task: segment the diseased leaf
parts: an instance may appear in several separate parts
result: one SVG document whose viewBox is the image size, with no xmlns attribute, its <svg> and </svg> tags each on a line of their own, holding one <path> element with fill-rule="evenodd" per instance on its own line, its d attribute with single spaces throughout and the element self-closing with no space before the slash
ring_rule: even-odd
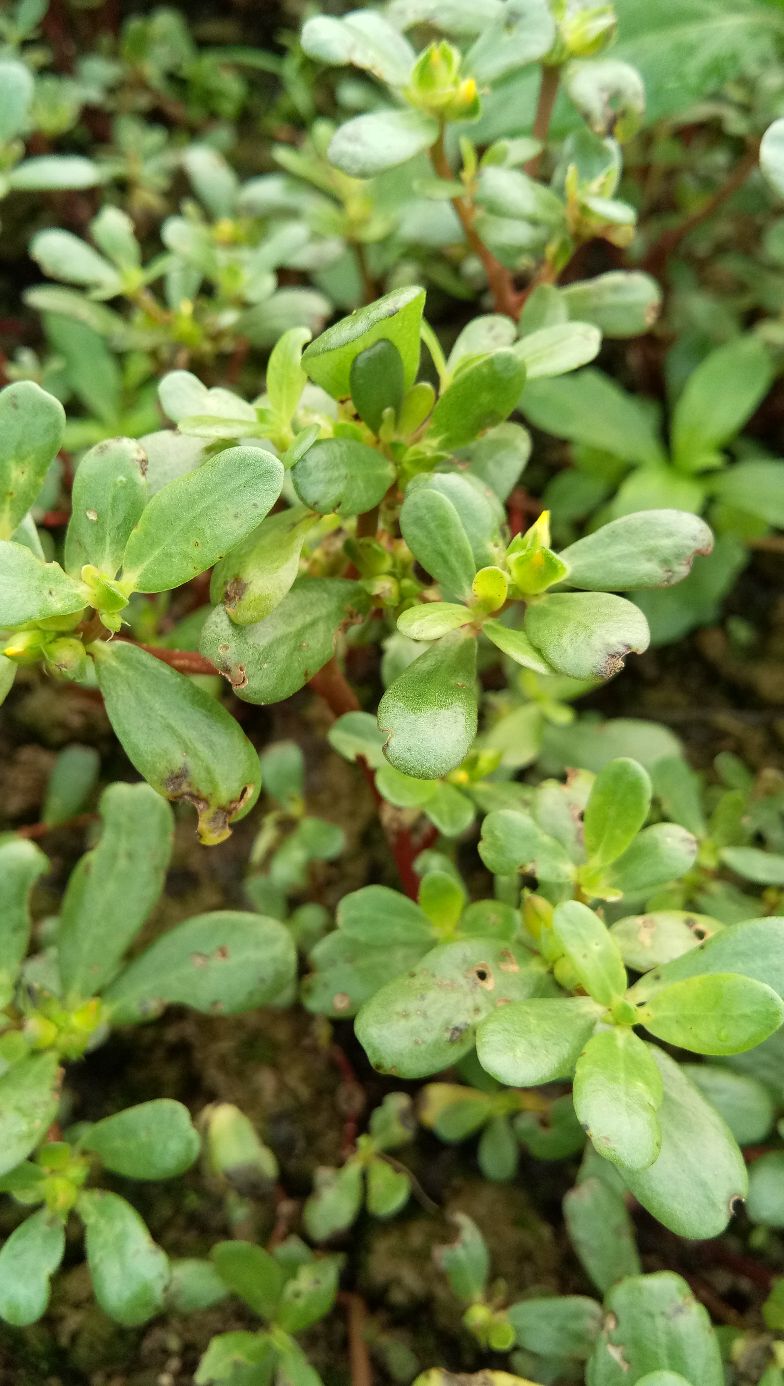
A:
<svg viewBox="0 0 784 1386">
<path fill-rule="evenodd" d="M 207 1014 L 234 1014 L 260 1006 L 283 1002 L 288 998 L 295 973 L 296 955 L 291 932 L 278 921 L 248 912 L 224 910 L 198 915 L 172 928 L 132 961 L 108 988 L 104 996 L 116 1023 L 130 1023 L 156 1017 L 167 1004 L 182 1004 Z"/>
<path fill-rule="evenodd" d="M 675 510 L 647 510 L 636 514 L 628 514 L 601 527 L 562 551 L 560 556 L 568 565 L 569 571 L 565 581 L 578 588 L 600 591 L 633 590 L 651 587 L 669 587 L 687 577 L 696 555 L 706 555 L 711 552 L 713 541 L 710 529 L 698 516 Z"/>
<path fill-rule="evenodd" d="M 640 1386 L 652 1371 L 651 1386 L 674 1386 L 671 1375 L 705 1386 L 724 1386 L 724 1374 L 718 1342 L 706 1310 L 694 1297 L 686 1282 L 670 1271 L 624 1278 L 607 1294 L 602 1329 L 587 1367 L 587 1386 Z M 664 1382 L 656 1381 L 656 1375 L 664 1376 Z"/>
<path fill-rule="evenodd" d="M 650 636 L 646 619 L 639 608 L 621 597 L 606 593 L 590 592 L 586 593 L 553 593 L 539 597 L 527 605 L 524 629 L 531 641 L 553 668 L 574 678 L 584 679 L 609 678 L 620 671 L 629 652 L 642 653 L 648 648 Z"/>
<path fill-rule="evenodd" d="M 96 663 L 96 673 L 109 718 L 130 761 L 158 792 L 172 801 L 182 799 L 193 804 L 197 811 L 199 838 L 207 845 L 214 845 L 230 835 L 230 824 L 250 809 L 261 787 L 258 756 L 235 720 L 218 701 L 188 679 L 142 649 L 125 642 L 97 642 L 90 648 Z"/>
<path fill-rule="evenodd" d="M 306 578 L 297 582 L 271 613 L 262 620 L 251 624 L 235 625 L 224 607 L 216 607 L 203 627 L 200 649 L 229 681 L 236 695 L 244 701 L 261 704 L 278 702 L 294 694 L 333 657 L 340 626 L 353 612 L 367 608 L 368 598 L 358 583 L 336 578 Z"/>
<path fill-rule="evenodd" d="M 120 567 L 128 538 L 139 519 L 147 501 L 146 471 L 148 462 L 141 446 L 131 439 L 119 438 L 100 442 L 81 459 L 75 475 L 71 501 L 71 515 L 65 539 L 65 568 L 70 573 L 78 577 L 83 565 L 92 564 L 104 575 L 113 580 Z"/>
</svg>

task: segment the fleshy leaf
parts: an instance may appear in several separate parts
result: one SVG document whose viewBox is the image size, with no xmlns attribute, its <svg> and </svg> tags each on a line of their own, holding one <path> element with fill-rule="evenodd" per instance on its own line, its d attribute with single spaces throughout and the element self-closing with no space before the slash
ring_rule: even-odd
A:
<svg viewBox="0 0 784 1386">
<path fill-rule="evenodd" d="M 384 752 L 392 766 L 416 778 L 438 778 L 458 766 L 471 748 L 477 729 L 476 640 L 459 631 L 444 637 L 425 651 L 395 679 L 382 698 L 378 710 L 378 725 L 387 736 Z"/>
<path fill-rule="evenodd" d="M 626 1169 L 644 1169 L 651 1165 L 660 1150 L 660 1135 L 657 1114 L 663 1098 L 662 1078 L 649 1047 L 629 1029 L 614 1028 L 600 1031 L 590 1039 L 576 1065 L 573 1092 L 575 1111 L 599 1155 Z"/>
<path fill-rule="evenodd" d="M 85 564 L 92 564 L 104 575 L 113 580 L 120 566 L 128 538 L 139 519 L 147 501 L 146 471 L 147 465 L 145 453 L 138 443 L 128 438 L 116 438 L 99 443 L 82 458 L 77 469 L 72 490 L 71 515 L 65 539 L 65 567 L 68 572 L 77 577 Z"/>
<path fill-rule="evenodd" d="M 598 591 L 621 591 L 671 586 L 683 580 L 690 572 L 695 556 L 709 554 L 714 546 L 710 529 L 698 516 L 677 510 L 648 510 L 623 516 L 601 527 L 563 550 L 560 556 L 569 566 L 566 583 L 577 588 Z"/>
<path fill-rule="evenodd" d="M 0 538 L 8 540 L 35 501 L 42 486 L 48 469 L 61 445 L 65 427 L 65 414 L 60 401 L 31 381 L 18 381 L 0 391 Z"/>
<path fill-rule="evenodd" d="M 131 1179 L 156 1180 L 175 1177 L 189 1169 L 199 1155 L 200 1141 L 187 1109 L 179 1102 L 163 1098 L 151 1100 L 123 1110 L 101 1120 L 92 1126 L 80 1140 L 81 1147 L 95 1153 L 105 1167 L 115 1173 Z"/>
<path fill-rule="evenodd" d="M 647 621 L 637 606 L 621 597 L 611 594 L 591 593 L 552 593 L 540 597 L 527 606 L 524 630 L 535 646 L 556 671 L 580 679 L 607 679 L 620 671 L 629 652 L 642 653 L 648 648 L 650 637 Z"/>
<path fill-rule="evenodd" d="M 153 1241 L 145 1224 L 135 1209 L 117 1194 L 101 1190 L 88 1190 L 79 1196 L 77 1207 L 86 1229 L 86 1255 L 96 1298 L 102 1309 L 117 1322 L 129 1327 L 143 1323 L 162 1309 L 170 1272 L 168 1259 L 160 1247 Z"/>
</svg>

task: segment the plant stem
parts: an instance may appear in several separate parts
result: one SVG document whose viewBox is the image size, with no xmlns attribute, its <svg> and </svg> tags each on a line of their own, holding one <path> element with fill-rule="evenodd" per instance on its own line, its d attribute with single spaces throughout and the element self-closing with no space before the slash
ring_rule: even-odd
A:
<svg viewBox="0 0 784 1386">
<path fill-rule="evenodd" d="M 351 1386 L 373 1386 L 373 1378 L 372 1367 L 364 1333 L 366 1317 L 366 1308 L 364 1300 L 356 1293 L 342 1290 L 337 1297 L 346 1311 L 350 1374 Z"/>
<path fill-rule="evenodd" d="M 516 318 L 519 310 L 518 297 L 512 275 L 495 257 L 479 236 L 475 228 L 475 209 L 471 200 L 464 196 L 456 196 L 450 200 L 461 224 L 467 244 L 482 263 L 497 312 Z M 434 170 L 439 178 L 451 182 L 455 179 L 446 152 L 443 127 L 435 144 L 430 151 Z"/>
<path fill-rule="evenodd" d="M 545 64 L 542 68 L 537 105 L 532 131 L 533 138 L 540 142 L 543 147 L 525 164 L 525 171 L 531 178 L 536 178 L 539 173 L 552 115 L 558 91 L 560 78 L 560 67 Z"/>
<path fill-rule="evenodd" d="M 378 297 L 378 288 L 369 269 L 365 245 L 356 240 L 353 244 L 354 254 L 362 286 L 363 302 L 368 305 Z"/>
<path fill-rule="evenodd" d="M 379 519 L 379 506 L 377 505 L 369 511 L 359 515 L 356 524 L 356 538 L 375 538 L 377 532 Z"/>
<path fill-rule="evenodd" d="M 98 814 L 91 812 L 85 812 L 62 822 L 54 823 L 39 822 L 34 824 L 25 825 L 15 830 L 17 836 L 30 840 L 37 840 L 52 832 L 64 829 L 71 829 L 80 828 L 98 820 Z"/>
<path fill-rule="evenodd" d="M 704 200 L 702 204 L 678 225 L 664 232 L 650 249 L 643 263 L 645 269 L 655 277 L 661 276 L 670 257 L 692 231 L 709 219 L 743 184 L 749 175 L 757 165 L 759 153 L 759 140 L 754 140 L 748 147 L 732 172 L 714 193 Z"/>
<path fill-rule="evenodd" d="M 135 645 L 183 674 L 208 675 L 219 675 L 220 671 L 213 663 L 197 652 L 165 648 L 136 641 L 125 641 Z M 126 640 L 126 637 L 118 636 L 117 639 Z"/>
</svg>

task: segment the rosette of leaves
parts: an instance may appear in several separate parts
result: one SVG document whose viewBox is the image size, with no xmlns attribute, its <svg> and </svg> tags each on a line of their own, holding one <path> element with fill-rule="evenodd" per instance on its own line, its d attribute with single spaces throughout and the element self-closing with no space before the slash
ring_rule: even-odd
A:
<svg viewBox="0 0 784 1386">
<path fill-rule="evenodd" d="M 126 955 L 161 895 L 172 848 L 173 824 L 170 807 L 146 785 L 113 784 L 100 799 L 101 832 L 96 845 L 80 859 L 67 882 L 58 918 L 48 923 L 43 947 L 31 953 L 30 892 L 49 865 L 46 856 L 30 841 L 8 839 L 0 845 L 3 885 L 1 990 L 4 1018 L 0 1057 L 7 1070 L 0 1082 L 8 1085 L 31 1115 L 20 1129 L 17 1106 L 3 1104 L 0 1126 L 6 1170 L 33 1149 L 51 1118 L 60 1059 L 76 1059 L 102 1041 L 111 1027 L 143 1022 L 158 1016 L 168 1004 L 185 1005 L 206 1014 L 231 1014 L 288 998 L 295 977 L 296 953 L 287 928 L 276 920 L 245 911 L 218 910 L 191 917 L 169 930 L 129 961 Z"/>
<path fill-rule="evenodd" d="M 196 1161 L 201 1143 L 185 1106 L 171 1099 L 156 1099 L 119 1111 L 94 1123 L 80 1125 L 66 1140 L 44 1141 L 32 1157 L 10 1167 L 0 1178 L 0 1189 L 21 1206 L 35 1208 L 13 1231 L 0 1247 L 0 1317 L 15 1327 L 29 1325 L 44 1315 L 49 1301 L 51 1277 L 57 1273 L 65 1251 L 67 1223 L 74 1216 L 84 1227 L 86 1258 L 97 1303 L 113 1319 L 126 1327 L 143 1323 L 163 1309 L 171 1272 L 167 1255 L 153 1240 L 139 1213 L 119 1194 L 87 1185 L 95 1166 L 128 1179 L 155 1181 L 180 1176 Z M 31 1122 L 36 1093 L 19 1087 L 14 1095 L 8 1082 L 22 1065 L 15 1065 L 0 1080 L 8 1092 L 3 1104 L 3 1124 Z M 52 1056 L 43 1054 L 28 1062 L 42 1066 Z"/>
<path fill-rule="evenodd" d="M 223 1241 L 212 1248 L 209 1260 L 191 1259 L 173 1262 L 169 1304 L 179 1312 L 203 1310 L 235 1295 L 265 1324 L 260 1330 L 241 1330 L 219 1334 L 211 1340 L 198 1365 L 194 1379 L 198 1386 L 233 1386 L 242 1380 L 263 1386 L 286 1382 L 310 1386 L 321 1386 L 321 1380 L 296 1339 L 331 1312 L 336 1299 L 342 1257 L 334 1255 L 315 1255 L 298 1237 L 289 1237 L 272 1252 L 243 1240 Z"/>
<path fill-rule="evenodd" d="M 547 517 L 510 542 L 503 532 L 503 503 L 527 458 L 527 440 L 507 421 L 527 377 L 571 369 L 598 346 L 597 330 L 576 323 L 519 337 L 510 319 L 481 318 L 463 332 L 446 362 L 428 330 L 440 377 L 439 397 L 426 382 L 417 382 L 424 291 L 413 287 L 393 293 L 330 328 L 301 354 L 304 337 L 289 333 L 271 356 L 266 398 L 249 407 L 248 429 L 264 431 L 286 449 L 283 458 L 301 506 L 276 514 L 215 570 L 212 595 L 217 604 L 202 630 L 201 649 L 246 700 L 267 704 L 291 695 L 330 658 L 351 604 L 396 614 L 398 631 L 428 647 L 392 681 L 379 705 L 379 726 L 386 736 L 384 753 L 395 769 L 410 777 L 437 780 L 461 764 L 472 747 L 477 725 L 476 642 L 481 633 L 503 654 L 532 670 L 598 680 L 618 671 L 627 652 L 647 647 L 647 624 L 636 606 L 607 589 L 639 589 L 678 581 L 687 573 L 696 552 L 709 552 L 712 537 L 700 520 L 669 510 L 630 516 L 558 554 L 550 548 Z M 343 551 L 360 578 L 298 576 L 300 557 L 318 515 L 335 516 L 347 531 Z M 191 384 L 171 378 L 163 387 L 182 429 L 227 439 L 234 425 L 224 414 L 185 414 L 182 394 Z M 343 407 L 324 410 L 324 391 Z M 418 579 L 415 564 L 431 578 L 428 588 Z M 211 392 L 194 391 L 209 410 Z M 322 399 L 305 389 L 307 377 Z"/>
<path fill-rule="evenodd" d="M 255 528 L 279 496 L 284 471 L 278 459 L 258 446 L 226 449 L 154 490 L 150 487 L 146 454 L 136 442 L 122 438 L 99 445 L 82 458 L 76 476 L 62 562 L 46 562 L 30 513 L 61 441 L 64 419 L 60 403 L 33 384 L 20 381 L 0 393 L 2 436 L 0 463 L 4 501 L 0 524 L 0 628 L 5 632 L 2 671 L 4 693 L 10 688 L 17 664 L 39 663 L 54 676 L 98 685 L 115 732 L 133 764 L 163 796 L 192 803 L 198 812 L 200 840 L 215 844 L 230 834 L 230 823 L 248 811 L 258 794 L 260 780 L 257 754 L 232 717 L 213 696 L 135 644 L 103 638 L 120 630 L 133 593 L 167 593 L 208 569 Z"/>
<path fill-rule="evenodd" d="M 595 778 L 587 772 L 573 775 L 565 785 L 547 780 L 531 793 L 530 806 L 490 811 L 483 821 L 479 852 L 486 866 L 499 878 L 522 876 L 542 899 L 555 903 L 568 898 L 615 902 L 625 898 L 647 901 L 655 892 L 686 875 L 694 864 L 698 851 L 696 837 L 679 822 L 656 822 L 646 827 L 653 799 L 653 785 L 647 770 L 629 758 L 619 757 L 608 762 Z M 537 936 L 538 901 L 532 899 L 526 918 L 529 929 Z M 697 941 L 714 930 L 707 924 L 705 934 L 696 934 Z"/>
<path fill-rule="evenodd" d="M 381 1219 L 391 1218 L 406 1205 L 411 1191 L 411 1176 L 390 1155 L 410 1142 L 415 1132 L 411 1098 L 405 1093 L 389 1093 L 371 1115 L 368 1132 L 359 1137 L 356 1148 L 340 1168 L 318 1167 L 315 1174 L 314 1189 L 303 1207 L 303 1223 L 309 1238 L 318 1242 L 327 1240 L 353 1226 L 364 1206 L 370 1216 Z"/>
<path fill-rule="evenodd" d="M 485 1350 L 511 1353 L 510 1364 L 516 1372 L 526 1372 L 525 1378 L 498 1373 L 502 1381 L 529 1386 L 529 1371 L 541 1380 L 567 1380 L 582 1366 L 589 1386 L 619 1386 L 627 1381 L 637 1386 L 721 1386 L 724 1371 L 719 1343 L 707 1312 L 680 1277 L 670 1272 L 625 1275 L 608 1288 L 603 1304 L 586 1295 L 532 1296 L 509 1304 L 504 1282 L 490 1283 L 491 1257 L 483 1234 L 470 1217 L 459 1212 L 452 1217 L 458 1228 L 458 1240 L 437 1250 L 437 1258 L 455 1296 L 467 1305 L 462 1323 Z M 434 1369 L 419 1376 L 414 1386 L 449 1386 L 450 1374 Z"/>
</svg>

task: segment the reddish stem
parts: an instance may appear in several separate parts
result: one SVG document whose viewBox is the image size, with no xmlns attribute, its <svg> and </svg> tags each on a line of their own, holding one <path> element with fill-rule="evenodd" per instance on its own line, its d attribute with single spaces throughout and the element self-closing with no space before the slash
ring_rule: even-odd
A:
<svg viewBox="0 0 784 1386">
<path fill-rule="evenodd" d="M 649 250 L 644 262 L 644 268 L 655 277 L 661 277 L 671 256 L 690 233 L 710 218 L 742 185 L 757 165 L 759 154 L 759 141 L 755 140 L 750 145 L 732 172 L 715 192 L 677 226 L 664 232 Z"/>
<path fill-rule="evenodd" d="M 475 209 L 470 199 L 462 196 L 456 196 L 450 200 L 460 222 L 469 247 L 482 263 L 493 299 L 495 311 L 517 319 L 520 307 L 520 296 L 515 288 L 512 274 L 500 263 L 481 239 L 475 228 Z M 438 177 L 449 182 L 455 179 L 446 153 L 443 130 L 431 151 L 431 161 Z"/>
<path fill-rule="evenodd" d="M 200 675 L 218 675 L 220 672 L 214 664 L 197 652 L 180 650 L 151 645 L 142 642 L 126 640 L 126 643 L 132 643 L 183 674 Z M 118 639 L 125 641 L 125 637 L 119 636 Z"/>
<path fill-rule="evenodd" d="M 542 149 L 529 160 L 525 167 L 525 172 L 534 179 L 538 176 L 559 86 L 560 70 L 559 66 L 543 66 L 541 76 L 537 106 L 532 132 L 533 138 L 541 143 Z"/>
<path fill-rule="evenodd" d="M 18 836 L 31 840 L 37 840 L 52 832 L 62 829 L 72 829 L 84 827 L 97 820 L 98 815 L 95 813 L 85 812 L 65 821 L 51 824 L 42 822 L 23 826 L 15 830 Z"/>
<path fill-rule="evenodd" d="M 351 1386 L 373 1386 L 372 1366 L 365 1337 L 366 1307 L 364 1300 L 356 1292 L 341 1291 L 337 1298 L 346 1311 Z"/>
</svg>

